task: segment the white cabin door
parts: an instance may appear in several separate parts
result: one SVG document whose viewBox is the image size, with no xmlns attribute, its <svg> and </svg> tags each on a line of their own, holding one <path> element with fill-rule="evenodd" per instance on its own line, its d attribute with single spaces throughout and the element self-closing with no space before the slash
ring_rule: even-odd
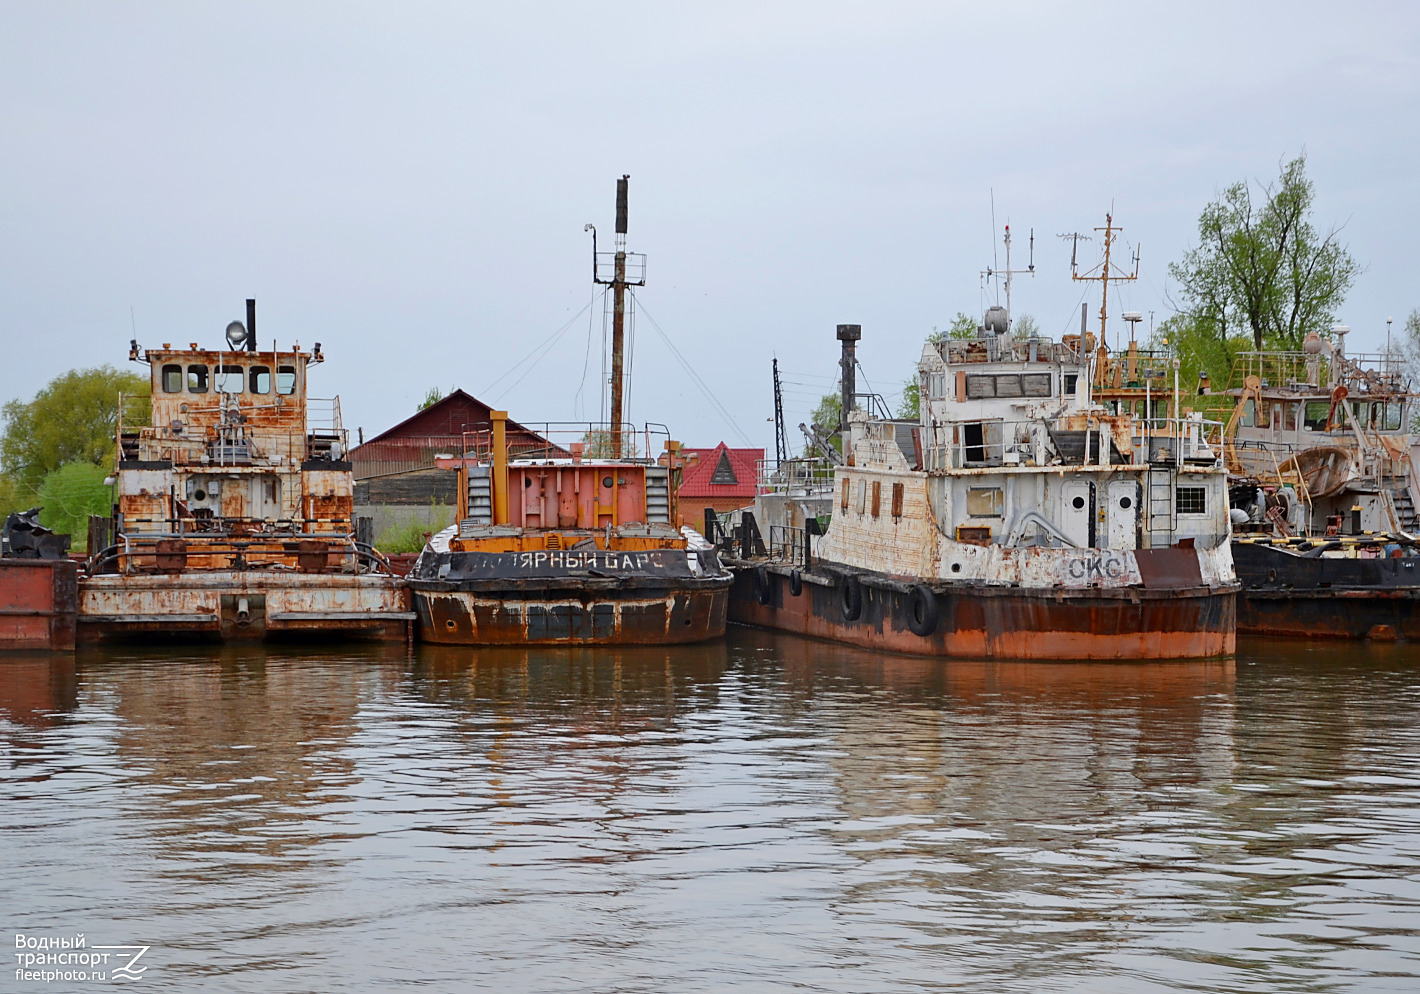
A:
<svg viewBox="0 0 1420 994">
<path fill-rule="evenodd" d="M 1108 547 L 1112 549 L 1134 549 L 1136 545 L 1139 511 L 1138 483 L 1133 479 L 1111 481 L 1107 488 L 1108 498 L 1106 513 Z"/>
<path fill-rule="evenodd" d="M 1090 547 L 1091 484 L 1087 481 L 1073 480 L 1064 483 L 1062 487 L 1062 511 L 1060 519 L 1062 530 L 1078 547 L 1085 548 Z"/>
</svg>

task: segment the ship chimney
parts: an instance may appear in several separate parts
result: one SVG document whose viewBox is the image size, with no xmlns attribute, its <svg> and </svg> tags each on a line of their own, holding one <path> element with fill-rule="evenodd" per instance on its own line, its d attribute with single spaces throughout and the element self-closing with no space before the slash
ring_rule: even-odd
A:
<svg viewBox="0 0 1420 994">
<path fill-rule="evenodd" d="M 248 352 L 257 352 L 256 340 L 256 299 L 247 297 L 246 304 L 247 325 L 246 346 Z"/>
<path fill-rule="evenodd" d="M 623 175 L 617 182 L 616 209 L 616 233 L 624 235 L 628 232 L 628 185 L 629 175 Z"/>
<path fill-rule="evenodd" d="M 840 430 L 846 438 L 848 431 L 848 415 L 856 407 L 856 343 L 861 337 L 861 326 L 854 324 L 838 324 L 837 329 L 837 338 L 842 344 L 842 356 L 840 363 L 842 370 L 841 419 Z"/>
</svg>

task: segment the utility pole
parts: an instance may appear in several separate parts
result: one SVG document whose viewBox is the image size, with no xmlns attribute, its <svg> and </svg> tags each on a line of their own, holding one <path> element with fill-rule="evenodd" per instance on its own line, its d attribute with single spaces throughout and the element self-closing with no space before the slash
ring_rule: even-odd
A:
<svg viewBox="0 0 1420 994">
<path fill-rule="evenodd" d="M 593 236 L 594 266 L 594 283 L 613 286 L 612 366 L 610 388 L 610 447 L 614 458 L 623 456 L 623 402 L 624 386 L 626 294 L 628 286 L 643 286 L 645 282 L 645 255 L 630 254 L 633 265 L 639 264 L 639 279 L 628 279 L 628 254 L 626 250 L 629 175 L 623 175 L 617 182 L 615 248 L 612 258 L 612 279 L 602 279 L 596 247 L 596 232 L 593 226 L 587 225 Z"/>
<path fill-rule="evenodd" d="M 781 386 L 777 358 L 776 356 L 773 360 L 773 378 L 775 413 L 775 429 L 776 463 L 782 463 L 788 459 L 788 445 L 783 410 Z"/>
</svg>

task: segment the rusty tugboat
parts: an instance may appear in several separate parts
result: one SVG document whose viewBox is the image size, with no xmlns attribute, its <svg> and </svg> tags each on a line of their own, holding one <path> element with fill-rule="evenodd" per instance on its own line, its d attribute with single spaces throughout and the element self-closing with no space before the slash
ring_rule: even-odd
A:
<svg viewBox="0 0 1420 994">
<path fill-rule="evenodd" d="M 1414 397 L 1398 355 L 1347 355 L 1345 345 L 1346 326 L 1335 326 L 1328 338 L 1311 332 L 1299 352 L 1249 352 L 1238 357 L 1231 386 L 1221 395 L 1231 406 L 1222 446 L 1230 474 L 1235 535 L 1233 553 L 1241 583 L 1238 628 L 1244 634 L 1388 640 L 1420 638 L 1420 524 L 1416 518 L 1411 423 Z"/>
<path fill-rule="evenodd" d="M 1147 429 L 1133 414 L 1110 414 L 1092 398 L 1095 335 L 1084 332 L 1061 339 L 1013 335 L 1008 305 L 989 308 L 975 338 L 927 342 L 919 364 L 920 417 L 901 421 L 855 409 L 857 325 L 842 325 L 843 461 L 832 468 L 827 500 L 804 485 L 814 475 L 780 465 L 765 473 L 753 516 L 739 526 L 740 556 L 726 560 L 736 573 L 729 609 L 732 621 L 905 653 L 984 660 L 1133 660 L 1218 657 L 1234 652 L 1237 584 L 1232 564 L 1225 468 L 1201 415 L 1151 419 Z"/>
<path fill-rule="evenodd" d="M 307 397 L 308 368 L 323 360 L 319 343 L 308 353 L 299 348 L 257 350 L 254 300 L 247 300 L 247 324 L 235 320 L 226 329 L 227 348 L 142 348 L 132 341 L 129 359 L 150 365 L 151 395 L 120 402 L 111 543 L 91 557 L 79 581 L 78 638 L 81 642 L 115 638 L 164 636 L 253 639 L 279 635 L 334 635 L 409 640 L 413 619 L 402 582 L 389 572 L 387 562 L 355 533 L 352 474 L 338 398 L 322 401 Z M 145 424 L 130 424 L 124 416 L 146 409 Z"/>
<path fill-rule="evenodd" d="M 680 447 L 665 430 L 623 424 L 624 325 L 628 287 L 644 285 L 645 258 L 625 252 L 628 177 L 617 180 L 616 252 L 597 254 L 593 229 L 593 279 L 612 288 L 613 311 L 609 423 L 561 430 L 544 425 L 542 446 L 524 444 L 511 456 L 506 412 L 493 412 L 489 426 L 472 426 L 464 435 L 464 452 L 438 460 L 441 467 L 458 469 L 459 523 L 434 537 L 409 574 L 408 580 L 421 641 L 449 644 L 665 644 L 701 641 L 723 636 L 731 577 L 712 548 L 694 549 L 676 526 Z"/>
</svg>

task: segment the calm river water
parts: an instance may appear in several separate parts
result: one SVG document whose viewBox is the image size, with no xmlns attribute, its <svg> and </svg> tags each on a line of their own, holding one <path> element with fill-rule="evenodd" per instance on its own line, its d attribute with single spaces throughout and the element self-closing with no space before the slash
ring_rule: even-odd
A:
<svg viewBox="0 0 1420 994">
<path fill-rule="evenodd" d="M 93 983 L 15 979 L 15 937 L 84 935 L 87 945 L 145 945 L 143 985 L 157 989 L 249 992 L 414 989 L 433 991 L 1412 991 L 1420 989 L 1420 649 L 1244 642 L 1235 663 L 1123 665 L 943 664 L 734 629 L 727 643 L 669 650 L 565 651 L 195 648 L 0 658 L 0 990 L 93 990 Z"/>
</svg>

